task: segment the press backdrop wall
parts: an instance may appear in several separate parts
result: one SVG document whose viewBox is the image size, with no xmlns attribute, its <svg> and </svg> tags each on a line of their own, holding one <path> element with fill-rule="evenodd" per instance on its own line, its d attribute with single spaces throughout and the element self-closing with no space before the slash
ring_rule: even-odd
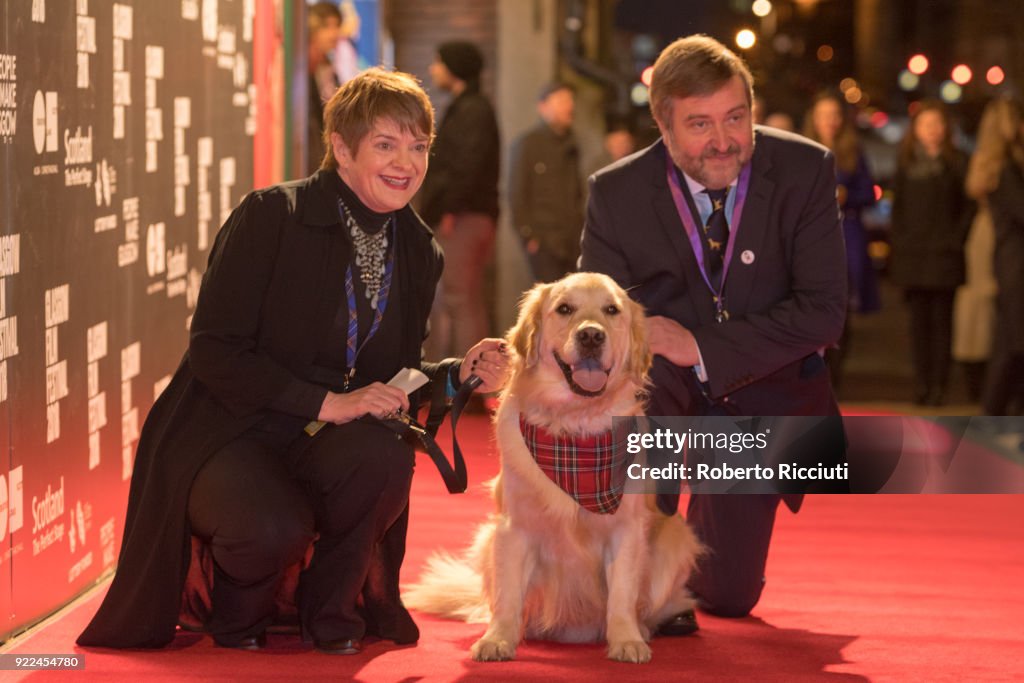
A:
<svg viewBox="0 0 1024 683">
<path fill-rule="evenodd" d="M 128 486 L 141 422 L 176 366 L 187 343 L 187 328 L 212 239 L 225 216 L 252 187 L 252 29 L 256 0 L 5 0 L 0 11 L 0 450 L 0 641 L 58 608 L 116 563 Z"/>
</svg>

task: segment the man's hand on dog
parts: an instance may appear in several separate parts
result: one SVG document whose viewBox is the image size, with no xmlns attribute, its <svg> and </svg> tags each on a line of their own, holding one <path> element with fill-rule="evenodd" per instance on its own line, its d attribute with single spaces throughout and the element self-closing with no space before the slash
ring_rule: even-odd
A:
<svg viewBox="0 0 1024 683">
<path fill-rule="evenodd" d="M 700 363 L 700 358 L 697 344 L 693 335 L 689 330 L 670 318 L 659 316 L 651 316 L 646 318 L 649 345 L 653 354 L 662 356 L 677 366 L 686 367 L 691 367 Z"/>
<path fill-rule="evenodd" d="M 459 373 L 459 382 L 465 382 L 470 375 L 476 375 L 482 380 L 482 384 L 475 390 L 479 393 L 490 393 L 500 390 L 506 382 L 509 366 L 509 358 L 505 340 L 493 338 L 485 338 L 472 347 L 466 354 L 462 362 Z"/>
</svg>

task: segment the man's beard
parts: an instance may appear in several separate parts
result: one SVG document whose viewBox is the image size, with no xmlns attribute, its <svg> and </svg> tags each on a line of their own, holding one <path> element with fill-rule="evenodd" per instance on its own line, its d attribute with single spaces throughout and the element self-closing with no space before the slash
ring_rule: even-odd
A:
<svg viewBox="0 0 1024 683">
<path fill-rule="evenodd" d="M 735 171 L 720 171 L 728 174 L 728 178 L 722 183 L 720 178 L 711 178 L 706 168 L 706 159 L 717 155 L 718 151 L 705 148 L 699 157 L 689 157 L 676 150 L 674 144 L 666 138 L 666 146 L 675 165 L 691 178 L 704 186 L 719 189 L 732 183 L 738 176 L 743 166 L 749 161 L 752 156 L 754 148 L 753 141 L 747 154 L 743 155 L 741 147 L 737 145 L 730 145 L 724 152 L 734 155 Z"/>
</svg>

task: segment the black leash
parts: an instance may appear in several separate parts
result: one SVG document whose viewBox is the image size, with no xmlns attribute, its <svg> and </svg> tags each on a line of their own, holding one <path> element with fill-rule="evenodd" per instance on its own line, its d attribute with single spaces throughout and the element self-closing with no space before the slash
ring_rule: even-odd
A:
<svg viewBox="0 0 1024 683">
<path fill-rule="evenodd" d="M 475 375 L 471 375 L 461 385 L 454 398 L 451 407 L 451 418 L 453 463 L 449 462 L 445 454 L 436 441 L 435 435 L 447 410 L 446 402 L 433 400 L 426 425 L 422 425 L 413 416 L 403 413 L 399 416 L 380 421 L 386 426 L 402 435 L 410 433 L 418 440 L 439 471 L 449 493 L 464 493 L 468 485 L 468 477 L 464 458 L 457 439 L 457 423 L 473 391 L 482 383 L 482 379 Z"/>
</svg>

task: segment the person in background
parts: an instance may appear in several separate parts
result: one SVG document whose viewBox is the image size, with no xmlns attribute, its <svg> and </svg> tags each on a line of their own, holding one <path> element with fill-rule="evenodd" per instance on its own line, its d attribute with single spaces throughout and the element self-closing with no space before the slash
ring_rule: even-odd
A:
<svg viewBox="0 0 1024 683">
<path fill-rule="evenodd" d="M 575 93 L 570 85 L 555 81 L 543 87 L 539 93 L 537 109 L 541 119 L 539 124 L 516 139 L 511 148 L 509 188 L 508 194 L 513 226 L 522 238 L 534 279 L 540 282 L 554 281 L 574 270 L 579 251 L 579 240 L 583 222 L 583 189 L 578 146 L 572 130 L 575 111 Z"/>
<path fill-rule="evenodd" d="M 963 246 L 973 213 L 973 204 L 963 192 L 968 157 L 952 145 L 952 133 L 945 107 L 937 101 L 920 102 L 911 119 L 909 129 L 900 148 L 897 171 L 894 180 L 894 198 L 892 211 L 890 275 L 894 284 L 903 288 L 910 311 L 910 332 L 915 380 L 915 402 L 919 405 L 939 406 L 945 402 L 951 363 L 953 300 L 956 288 L 965 281 L 965 270 Z"/>
<path fill-rule="evenodd" d="M 599 170 L 633 153 L 637 147 L 636 138 L 632 128 L 628 121 L 620 119 L 614 119 L 609 123 L 602 141 L 602 151 L 590 166 L 591 170 L 585 175 L 588 177 Z"/>
<path fill-rule="evenodd" d="M 325 152 L 323 140 L 324 120 L 324 105 L 334 94 L 340 84 L 332 65 L 332 55 L 341 37 L 342 15 L 337 5 L 330 2 L 319 2 L 307 8 L 308 38 L 308 85 L 309 99 L 308 110 L 307 151 L 309 172 L 313 173 L 319 168 Z"/>
<path fill-rule="evenodd" d="M 428 351 L 435 357 L 443 357 L 486 335 L 490 326 L 484 278 L 487 267 L 493 258 L 498 212 L 498 188 L 500 165 L 500 138 L 495 112 L 489 100 L 480 90 L 480 76 L 484 62 L 480 50 L 469 42 L 453 41 L 441 44 L 430 67 L 431 79 L 437 88 L 451 95 L 452 99 L 440 123 L 429 170 L 420 195 L 420 212 L 444 250 L 447 266 L 439 287 L 431 319 L 432 338 L 428 342 Z"/>
<path fill-rule="evenodd" d="M 985 152 L 989 165 L 985 171 L 982 186 L 992 188 L 987 195 L 987 203 L 991 211 L 995 233 L 994 270 L 997 286 L 997 318 L 994 348 L 987 372 L 982 405 L 985 415 L 1021 415 L 1024 411 L 1024 155 L 1024 106 L 1017 100 L 1001 99 L 989 106 L 997 108 L 993 114 L 998 120 L 996 149 L 989 149 L 986 142 Z"/>
<path fill-rule="evenodd" d="M 200 289 L 187 351 L 173 378 L 148 415 L 138 445 L 117 572 L 99 610 L 77 642 L 85 646 L 162 648 L 173 640 L 183 601 L 193 536 L 208 547 L 213 567 L 211 602 L 204 626 L 218 646 L 248 650 L 264 648 L 267 628 L 277 617 L 276 598 L 286 570 L 302 562 L 312 541 L 312 560 L 302 569 L 295 596 L 302 636 L 325 654 L 356 654 L 366 634 L 404 644 L 416 642 L 420 632 L 399 598 L 399 571 L 404 558 L 414 457 L 413 444 L 395 434 L 399 413 L 414 413 L 422 396 L 432 396 L 438 405 L 473 373 L 483 381 L 477 390 L 493 391 L 502 385 L 507 364 L 501 340 L 485 339 L 472 346 L 465 361 L 423 362 L 422 343 L 444 256 L 430 231 L 408 204 L 424 179 L 434 127 L 432 104 L 413 76 L 373 68 L 342 86 L 326 105 L 326 151 L 320 170 L 308 178 L 249 193 L 218 233 Z M 387 382 L 404 368 L 420 369 L 432 381 L 413 395 Z"/>
<path fill-rule="evenodd" d="M 847 271 L 849 282 L 849 313 L 866 313 L 878 311 L 881 307 L 877 277 L 867 249 L 867 234 L 861 219 L 862 209 L 875 204 L 874 183 L 858 141 L 855 129 L 848 117 L 845 103 L 839 94 L 825 92 L 817 96 L 805 118 L 803 132 L 805 136 L 828 147 L 835 154 L 837 190 L 846 249 Z M 848 320 L 837 346 L 826 353 L 833 385 L 837 392 L 841 390 L 842 366 L 852 340 Z"/>
<path fill-rule="evenodd" d="M 997 285 L 994 272 L 995 233 L 988 198 L 997 185 L 999 176 L 1005 162 L 1006 140 L 1011 139 L 1014 124 L 1012 107 L 1005 98 L 996 98 L 986 106 L 979 125 L 975 149 L 969 161 L 965 185 L 966 194 L 976 202 L 977 210 L 965 244 L 966 282 L 957 290 L 954 302 L 954 316 L 953 357 L 963 368 L 970 401 L 980 403 L 985 382 L 986 369 L 993 347 L 995 330 Z"/>
<path fill-rule="evenodd" d="M 777 129 L 791 132 L 795 132 L 796 128 L 793 118 L 788 114 L 784 112 L 774 112 L 767 115 L 763 124 Z"/>
<path fill-rule="evenodd" d="M 339 39 L 333 51 L 332 64 L 338 84 L 343 84 L 357 75 L 361 69 L 360 59 L 356 47 L 362 21 L 352 0 L 342 0 L 339 6 L 342 17 L 342 23 L 340 28 Z"/>
</svg>

